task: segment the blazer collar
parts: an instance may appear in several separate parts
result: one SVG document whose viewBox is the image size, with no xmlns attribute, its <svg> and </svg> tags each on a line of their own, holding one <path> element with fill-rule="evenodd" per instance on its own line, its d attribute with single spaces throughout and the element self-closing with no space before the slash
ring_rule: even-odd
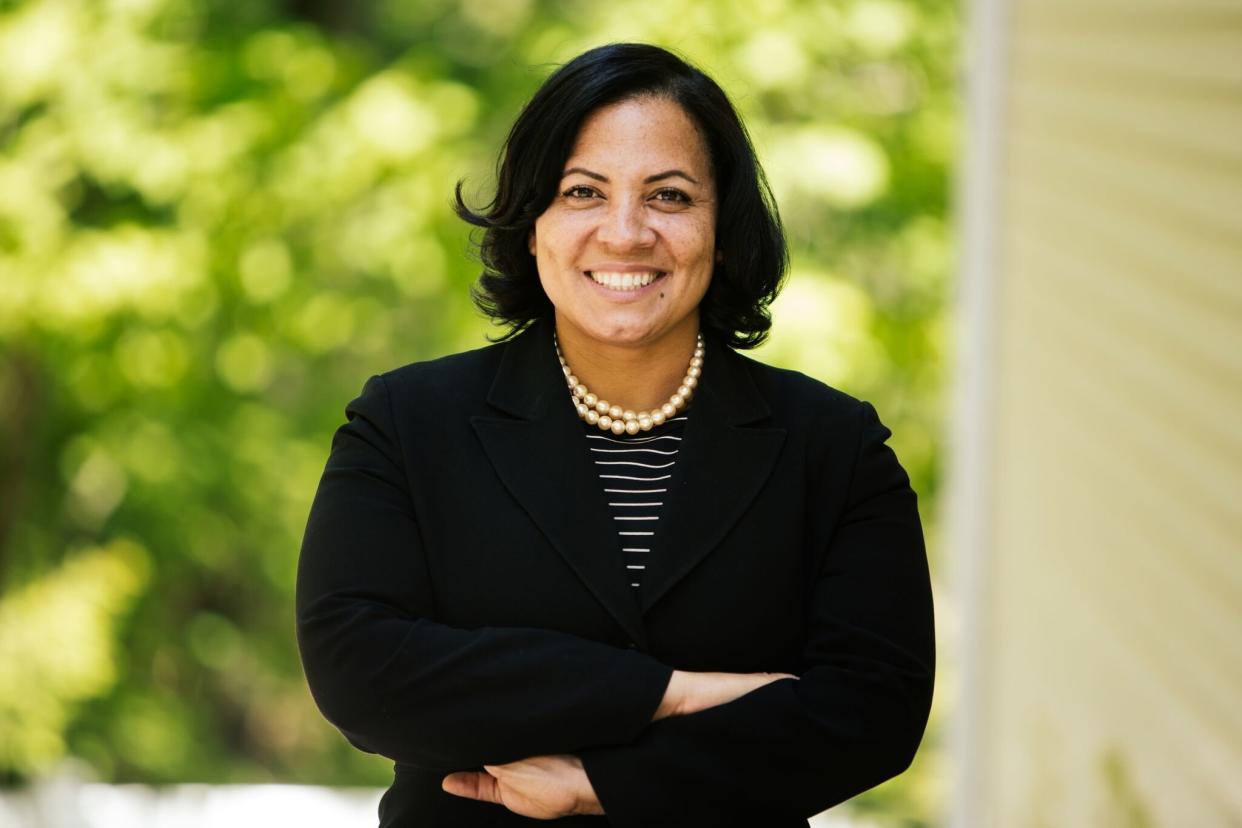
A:
<svg viewBox="0 0 1242 828">
<path fill-rule="evenodd" d="M 486 401 L 510 418 L 473 417 L 474 427 L 501 480 L 575 572 L 637 645 L 647 647 L 642 615 L 717 546 L 751 502 L 771 472 L 785 437 L 782 429 L 743 426 L 762 422 L 771 412 L 742 358 L 716 339 L 707 336 L 703 374 L 690 409 L 665 512 L 638 600 L 625 575 L 618 537 L 554 351 L 551 320 L 536 322 L 506 345 Z"/>
</svg>

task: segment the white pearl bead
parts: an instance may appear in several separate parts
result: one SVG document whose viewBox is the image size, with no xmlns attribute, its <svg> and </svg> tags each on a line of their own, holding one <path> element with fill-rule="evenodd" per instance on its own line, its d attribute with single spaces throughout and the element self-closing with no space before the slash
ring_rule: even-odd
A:
<svg viewBox="0 0 1242 828">
<path fill-rule="evenodd" d="M 676 394 L 684 399 L 691 396 L 691 390 L 688 386 L 683 384 L 683 385 L 679 387 Z"/>
<path fill-rule="evenodd" d="M 626 425 L 624 421 L 620 420 L 614 420 L 611 424 L 611 430 L 614 434 L 619 435 L 626 432 Z"/>
<path fill-rule="evenodd" d="M 582 384 L 576 384 L 574 388 L 574 392 L 577 396 L 582 397 L 587 394 L 587 388 Z"/>
<path fill-rule="evenodd" d="M 697 386 L 698 382 L 698 378 L 692 375 L 685 378 L 684 385 L 688 388 L 693 389 Z"/>
<path fill-rule="evenodd" d="M 671 418 L 675 416 L 677 410 L 672 403 L 666 403 L 661 407 L 661 411 L 666 418 Z"/>
<path fill-rule="evenodd" d="M 693 368 L 701 368 L 703 361 L 703 356 L 696 356 L 691 359 L 690 366 Z"/>
<path fill-rule="evenodd" d="M 626 422 L 635 420 L 637 416 L 636 412 L 632 410 L 627 409 L 623 411 L 622 417 Z"/>
<path fill-rule="evenodd" d="M 569 386 L 573 387 L 578 385 L 578 379 L 574 374 L 569 374 L 566 379 Z"/>
<path fill-rule="evenodd" d="M 593 409 L 586 412 L 585 418 L 587 422 L 593 425 L 597 424 L 600 418 L 599 414 Z"/>
<path fill-rule="evenodd" d="M 587 415 L 589 410 L 587 406 L 580 403 L 576 405 L 576 409 L 580 418 L 585 418 Z"/>
<path fill-rule="evenodd" d="M 586 393 L 583 397 L 583 402 L 589 407 L 594 407 L 598 401 L 598 396 L 593 393 Z"/>
<path fill-rule="evenodd" d="M 687 375 L 688 377 L 697 378 L 701 375 L 701 368 L 697 366 L 693 366 L 688 370 Z"/>
<path fill-rule="evenodd" d="M 620 406 L 616 405 L 611 405 L 608 411 L 609 416 L 614 419 L 622 418 L 623 410 Z"/>
<path fill-rule="evenodd" d="M 610 404 L 605 400 L 600 399 L 595 405 L 595 408 L 601 415 L 608 414 L 610 410 Z"/>
<path fill-rule="evenodd" d="M 641 427 L 640 424 L 637 420 L 627 420 L 624 424 L 624 431 L 630 435 L 634 435 L 638 433 Z"/>
<path fill-rule="evenodd" d="M 651 416 L 641 416 L 638 421 L 639 427 L 644 432 L 651 430 L 653 423 Z"/>
<path fill-rule="evenodd" d="M 606 430 L 610 430 L 613 420 L 607 415 L 601 415 L 598 420 L 598 424 L 601 429 Z"/>
<path fill-rule="evenodd" d="M 669 403 L 671 405 L 677 410 L 681 410 L 685 405 L 685 399 L 679 394 L 674 394 Z"/>
<path fill-rule="evenodd" d="M 662 410 L 657 410 L 652 412 L 651 419 L 654 425 L 657 426 L 661 425 L 665 422 L 666 416 Z"/>
<path fill-rule="evenodd" d="M 563 359 L 564 358 L 560 358 L 560 362 L 562 367 L 563 374 L 567 376 L 567 377 L 571 375 L 570 369 Z"/>
</svg>

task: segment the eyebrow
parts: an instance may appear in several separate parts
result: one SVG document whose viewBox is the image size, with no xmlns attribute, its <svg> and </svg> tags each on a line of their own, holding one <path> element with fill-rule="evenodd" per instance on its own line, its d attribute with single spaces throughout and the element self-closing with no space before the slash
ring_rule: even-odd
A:
<svg viewBox="0 0 1242 828">
<path fill-rule="evenodd" d="M 672 169 L 652 175 L 644 179 L 643 183 L 651 183 L 671 177 L 681 177 L 697 185 L 699 182 L 694 178 L 685 172 L 679 169 Z M 578 173 L 599 181 L 608 182 L 608 178 L 600 174 L 581 167 L 572 167 L 563 172 L 562 178 L 566 177 L 574 173 Z"/>
</svg>

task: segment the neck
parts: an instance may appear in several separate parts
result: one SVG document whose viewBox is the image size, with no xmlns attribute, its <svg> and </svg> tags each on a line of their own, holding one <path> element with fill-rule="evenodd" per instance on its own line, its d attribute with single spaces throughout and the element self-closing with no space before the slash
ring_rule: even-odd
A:
<svg viewBox="0 0 1242 828">
<path fill-rule="evenodd" d="M 695 348 L 699 320 L 695 316 L 654 343 L 617 345 L 592 338 L 558 318 L 557 336 L 563 356 L 581 383 L 598 396 L 624 408 L 634 410 L 658 408 L 669 400 L 684 378 Z"/>
</svg>

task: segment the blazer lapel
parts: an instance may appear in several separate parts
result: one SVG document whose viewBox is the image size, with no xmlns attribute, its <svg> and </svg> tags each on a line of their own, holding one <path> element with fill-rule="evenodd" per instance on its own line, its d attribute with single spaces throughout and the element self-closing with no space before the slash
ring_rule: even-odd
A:
<svg viewBox="0 0 1242 828">
<path fill-rule="evenodd" d="M 785 429 L 742 426 L 765 419 L 771 413 L 739 355 L 721 343 L 708 339 L 703 374 L 686 423 L 674 473 L 675 488 L 670 494 L 665 520 L 656 536 L 640 597 L 640 606 L 644 613 L 682 579 L 722 541 L 770 476 L 785 439 Z"/>
<path fill-rule="evenodd" d="M 472 423 L 501 481 L 575 572 L 636 645 L 646 649 L 647 643 L 641 613 L 625 574 L 617 538 L 602 495 L 599 479 L 591 464 L 580 425 L 553 349 L 551 325 L 540 321 L 507 344 L 487 402 L 514 417 L 472 417 Z"/>
</svg>

